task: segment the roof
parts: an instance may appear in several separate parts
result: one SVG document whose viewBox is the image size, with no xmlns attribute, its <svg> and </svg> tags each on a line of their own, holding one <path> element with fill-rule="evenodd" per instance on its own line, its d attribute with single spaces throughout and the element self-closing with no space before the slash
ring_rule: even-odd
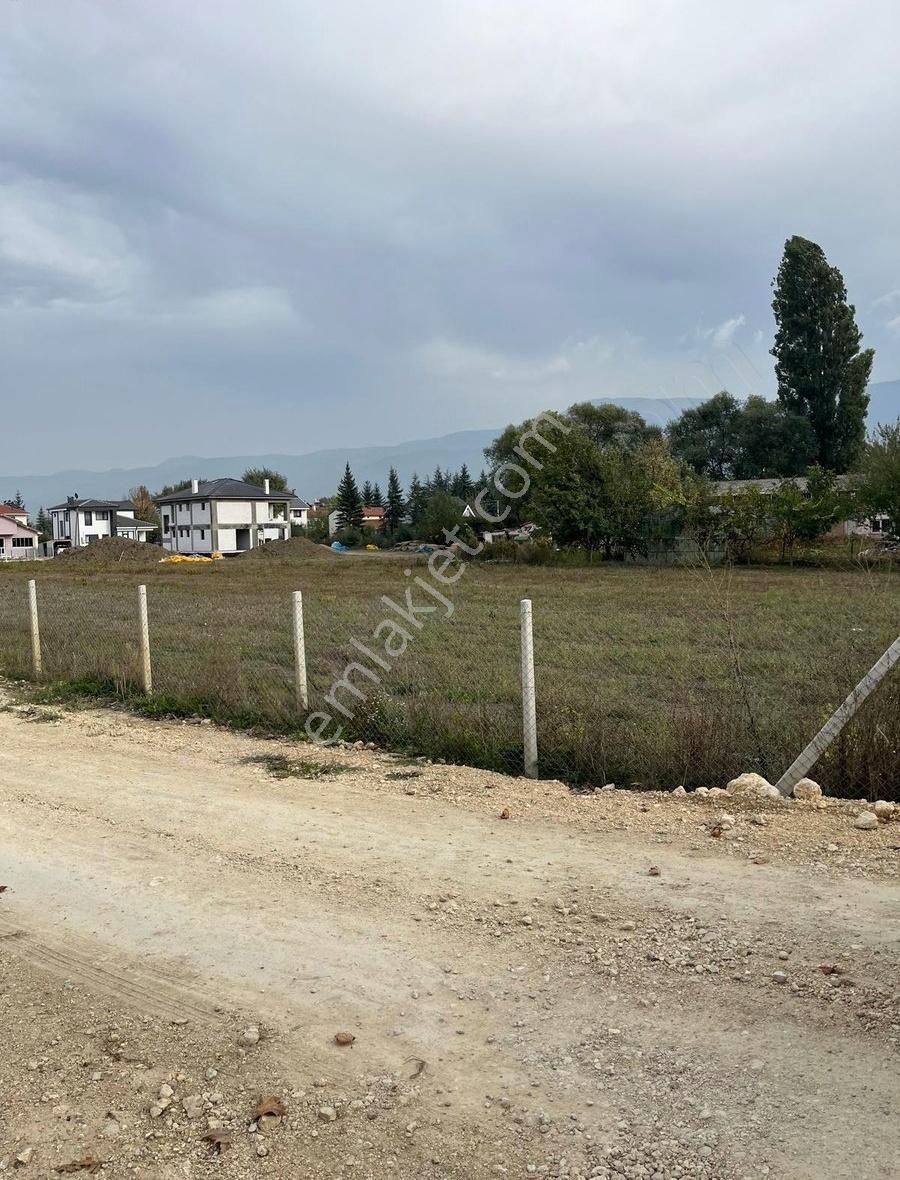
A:
<svg viewBox="0 0 900 1180">
<path fill-rule="evenodd" d="M 117 529 L 121 528 L 154 529 L 159 527 L 151 522 L 141 521 L 129 516 L 125 516 L 117 513 L 115 523 Z"/>
<path fill-rule="evenodd" d="M 195 493 L 189 488 L 163 496 L 154 497 L 154 502 L 160 504 L 215 500 L 272 500 L 281 501 L 292 498 L 289 492 L 272 490 L 269 494 L 260 486 L 229 478 L 220 478 L 209 481 L 199 481 L 199 490 Z"/>
<path fill-rule="evenodd" d="M 802 492 L 808 491 L 809 479 L 803 476 L 780 478 L 766 478 L 714 481 L 712 487 L 716 494 L 723 495 L 730 493 L 739 493 L 754 489 L 765 495 L 772 494 L 783 484 L 792 484 Z M 835 482 L 838 487 L 843 488 L 852 487 L 853 482 L 851 477 L 847 475 L 838 475 Z"/>
<path fill-rule="evenodd" d="M 307 509 L 311 506 L 299 496 L 293 495 L 290 500 L 290 507 L 294 509 Z"/>
<path fill-rule="evenodd" d="M 89 498 L 81 499 L 73 496 L 71 499 L 59 504 L 51 506 L 50 511 L 63 510 L 70 508 L 76 508 L 89 511 L 94 510 L 119 510 L 126 505 L 120 501 L 112 501 Z"/>
<path fill-rule="evenodd" d="M 12 504 L 0 503 L 0 515 L 27 515 L 26 509 Z"/>
<path fill-rule="evenodd" d="M 368 506 L 363 508 L 363 512 L 364 518 L 379 518 L 384 516 L 384 508 L 380 506 Z"/>
</svg>

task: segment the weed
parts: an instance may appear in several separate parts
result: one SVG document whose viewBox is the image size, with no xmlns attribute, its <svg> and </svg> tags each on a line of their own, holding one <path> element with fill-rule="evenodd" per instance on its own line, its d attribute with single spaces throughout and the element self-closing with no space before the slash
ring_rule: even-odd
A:
<svg viewBox="0 0 900 1180">
<path fill-rule="evenodd" d="M 349 772 L 353 767 L 303 758 L 292 758 L 278 754 L 262 754 L 247 757 L 243 761 L 247 764 L 259 765 L 265 768 L 272 777 L 278 779 L 297 778 L 313 780 Z"/>
</svg>

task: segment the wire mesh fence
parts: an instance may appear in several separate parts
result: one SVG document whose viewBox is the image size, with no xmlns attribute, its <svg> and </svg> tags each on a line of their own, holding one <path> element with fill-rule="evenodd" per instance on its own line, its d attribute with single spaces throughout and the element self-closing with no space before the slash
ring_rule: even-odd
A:
<svg viewBox="0 0 900 1180">
<path fill-rule="evenodd" d="M 27 582 L 19 576 L 0 580 L 0 672 L 135 699 L 146 693 L 138 585 L 146 581 L 153 710 L 204 716 L 329 739 L 370 742 L 386 749 L 566 781 L 576 785 L 713 786 L 751 768 L 774 782 L 897 634 L 898 579 L 673 569 L 509 570 L 475 565 L 458 585 L 435 582 L 426 566 L 385 562 L 377 569 L 349 558 L 351 572 L 276 569 L 254 577 L 210 568 L 177 576 L 139 574 L 36 578 L 42 667 L 34 667 Z M 816 774 L 834 793 L 891 797 L 900 779 L 900 676 L 884 683 L 823 757 Z M 298 667 L 294 593 L 303 584 L 304 676 Z"/>
</svg>

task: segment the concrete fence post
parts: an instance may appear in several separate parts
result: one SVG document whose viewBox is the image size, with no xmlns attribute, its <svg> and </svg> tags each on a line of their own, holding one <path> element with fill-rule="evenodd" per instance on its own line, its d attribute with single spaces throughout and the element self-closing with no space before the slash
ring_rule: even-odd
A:
<svg viewBox="0 0 900 1180">
<path fill-rule="evenodd" d="M 28 583 L 28 593 L 32 652 L 33 675 L 38 680 L 42 674 L 42 659 L 39 624 L 36 582 L 33 578 Z"/>
<path fill-rule="evenodd" d="M 297 705 L 299 710 L 303 712 L 307 711 L 309 707 L 303 612 L 302 591 L 295 591 L 292 596 L 293 602 L 293 630 L 295 685 Z"/>
<path fill-rule="evenodd" d="M 872 692 L 894 666 L 900 662 L 900 636 L 890 647 L 863 678 L 776 784 L 782 795 L 789 796 L 793 788 L 811 769 Z"/>
<path fill-rule="evenodd" d="M 524 598 L 520 603 L 522 700 L 523 720 L 524 772 L 527 777 L 538 778 L 538 759 L 535 686 L 532 616 L 532 601 Z"/>
<path fill-rule="evenodd" d="M 147 586 L 142 584 L 138 588 L 139 638 L 141 655 L 142 685 L 145 694 L 149 696 L 153 692 L 152 677 L 152 671 L 147 598 Z"/>
</svg>

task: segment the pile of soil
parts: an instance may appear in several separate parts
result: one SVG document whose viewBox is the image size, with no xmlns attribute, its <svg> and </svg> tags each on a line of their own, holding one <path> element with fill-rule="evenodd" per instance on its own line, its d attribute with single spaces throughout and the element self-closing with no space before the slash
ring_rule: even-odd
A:
<svg viewBox="0 0 900 1180">
<path fill-rule="evenodd" d="M 69 562 L 75 562 L 87 564 L 105 564 L 119 562 L 149 566 L 157 564 L 166 553 L 162 546 L 125 538 L 105 537 L 93 542 L 85 547 L 62 550 L 58 556 Z"/>
<path fill-rule="evenodd" d="M 273 541 L 250 550 L 241 556 L 242 561 L 271 560 L 306 563 L 319 560 L 332 561 L 340 560 L 340 555 L 331 550 L 328 545 L 315 543 L 304 537 L 293 537 L 282 541 Z"/>
</svg>

